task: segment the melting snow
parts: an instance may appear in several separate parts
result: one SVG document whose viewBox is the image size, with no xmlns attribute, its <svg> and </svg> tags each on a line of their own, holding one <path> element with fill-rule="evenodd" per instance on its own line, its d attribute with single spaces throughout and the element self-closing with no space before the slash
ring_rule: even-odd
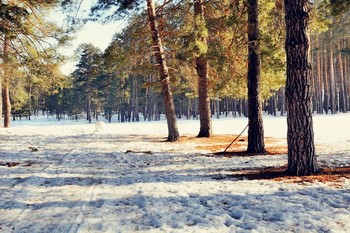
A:
<svg viewBox="0 0 350 233">
<path fill-rule="evenodd" d="M 58 122 L 52 119 L 40 118 L 30 121 L 14 121 L 10 129 L 0 129 L 0 221 L 0 232 L 138 232 L 315 232 L 350 232 L 350 179 L 343 178 L 337 186 L 319 182 L 302 182 L 296 183 L 272 180 L 250 180 L 230 178 L 227 174 L 233 169 L 254 168 L 285 165 L 287 161 L 286 155 L 277 155 L 229 158 L 219 158 L 202 156 L 209 152 L 196 150 L 194 143 L 170 143 L 162 142 L 167 133 L 166 122 L 118 123 L 111 124 L 100 122 L 93 124 L 66 120 Z M 320 164 L 330 166 L 350 166 L 350 133 L 349 114 L 341 114 L 333 116 L 314 116 L 315 138 Z M 214 134 L 238 134 L 247 125 L 247 118 L 227 118 L 213 121 Z M 286 117 L 264 117 L 266 136 L 286 138 Z M 181 134 L 195 136 L 199 127 L 199 122 L 194 120 L 179 120 L 179 129 Z"/>
</svg>

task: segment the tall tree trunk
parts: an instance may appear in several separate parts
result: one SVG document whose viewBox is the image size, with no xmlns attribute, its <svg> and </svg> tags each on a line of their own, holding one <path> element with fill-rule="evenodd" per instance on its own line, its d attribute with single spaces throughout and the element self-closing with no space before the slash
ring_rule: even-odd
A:
<svg viewBox="0 0 350 233">
<path fill-rule="evenodd" d="M 311 100 L 312 114 L 315 111 L 316 107 L 315 92 L 316 94 L 315 81 L 315 71 L 313 70 L 311 70 L 311 96 L 312 96 Z M 310 41 L 310 47 L 309 51 L 310 59 L 310 63 L 313 64 L 313 46 L 314 46 L 311 40 Z"/>
<path fill-rule="evenodd" d="M 309 175 L 319 171 L 316 158 L 314 142 L 313 124 L 311 108 L 310 78 L 311 78 L 310 72 L 311 68 L 308 57 L 309 43 L 309 39 L 307 33 L 307 29 L 309 22 L 309 11 L 308 0 L 285 0 L 286 41 L 285 46 L 287 58 L 287 71 L 286 90 L 287 112 L 287 119 L 288 131 L 287 135 L 288 147 L 288 172 L 293 175 Z"/>
<path fill-rule="evenodd" d="M 220 119 L 220 114 L 221 110 L 220 109 L 220 101 L 219 97 L 217 97 L 215 103 L 216 109 L 216 113 L 217 119 Z"/>
<path fill-rule="evenodd" d="M 204 12 L 203 0 L 194 0 L 194 17 L 195 21 L 194 28 L 196 34 L 195 39 L 198 44 L 197 47 L 198 51 L 196 55 L 196 69 L 198 77 L 198 101 L 199 107 L 200 125 L 200 129 L 199 133 L 197 137 L 210 137 L 212 133 L 211 113 L 210 106 L 210 101 L 208 91 L 208 61 L 206 53 L 207 53 L 207 34 L 205 25 Z"/>
<path fill-rule="evenodd" d="M 163 97 L 167 121 L 168 131 L 168 135 L 167 140 L 171 142 L 179 140 L 179 134 L 176 119 L 174 104 L 173 97 L 171 89 L 170 84 L 169 74 L 163 49 L 163 47 L 159 33 L 156 19 L 156 15 L 155 8 L 153 0 L 147 0 L 149 23 L 151 31 L 152 40 L 156 58 L 159 65 L 160 79 L 161 84 L 162 88 Z"/>
<path fill-rule="evenodd" d="M 237 114 L 239 117 L 239 99 L 234 99 L 234 104 L 233 102 L 234 106 L 233 104 L 234 113 L 234 117 L 237 117 Z"/>
<path fill-rule="evenodd" d="M 317 82 L 316 80 L 317 89 L 318 93 L 317 91 L 317 113 L 322 114 L 323 112 L 323 100 L 322 91 L 323 87 L 322 83 L 321 66 L 321 61 L 320 46 L 318 36 L 318 34 L 316 38 L 317 48 L 316 57 L 317 69 L 316 73 L 317 77 L 316 76 Z"/>
<path fill-rule="evenodd" d="M 190 119 L 191 117 L 191 99 L 189 97 L 185 97 L 187 98 L 187 108 L 186 115 L 186 119 Z"/>
<path fill-rule="evenodd" d="M 2 93 L 3 95 L 2 87 L 3 77 L 4 71 L 0 69 L 0 73 L 1 71 L 0 76 L 0 121 L 1 123 L 3 119 L 2 120 L 3 116 L 2 118 L 3 112 L 3 102 Z M 0 122 L 0 129 L 2 126 L 2 125 Z"/>
<path fill-rule="evenodd" d="M 241 117 L 243 113 L 243 99 L 240 98 L 239 100 L 238 107 L 238 113 L 239 117 Z"/>
<path fill-rule="evenodd" d="M 2 96 L 3 94 L 2 87 L 2 83 L 4 79 L 5 75 L 5 68 L 1 68 L 0 66 L 0 128 L 2 127 L 2 123 L 1 123 L 3 119 L 2 120 L 3 112 L 3 100 Z M 4 56 L 7 50 L 7 48 L 8 44 L 7 46 L 6 36 L 4 35 L 5 40 L 4 38 L 3 53 L 3 61 L 5 57 L 6 56 Z"/>
<path fill-rule="evenodd" d="M 139 116 L 139 78 L 140 77 L 136 76 L 135 85 L 135 106 L 134 111 L 135 117 L 135 121 L 138 122 L 140 121 Z"/>
<path fill-rule="evenodd" d="M 3 95 L 4 99 L 4 105 L 5 109 L 4 116 L 4 126 L 5 128 L 9 128 L 10 127 L 11 109 L 10 95 L 9 86 L 9 82 L 8 77 L 5 77 L 4 83 L 3 85 L 4 91 Z"/>
<path fill-rule="evenodd" d="M 3 101 L 4 109 L 4 126 L 5 128 L 9 128 L 10 127 L 11 107 L 10 96 L 9 87 L 9 83 L 8 64 L 8 38 L 6 34 L 5 33 L 4 40 L 3 60 L 4 65 L 5 63 L 4 71 L 3 90 L 3 95 L 4 103 Z"/>
<path fill-rule="evenodd" d="M 349 56 L 345 56 L 344 63 L 344 77 L 348 77 L 346 78 L 345 78 L 347 93 L 348 110 L 349 108 L 350 110 L 350 56 L 348 55 Z M 346 40 L 346 47 L 349 48 L 350 44 L 350 38 L 349 36 Z"/>
<path fill-rule="evenodd" d="M 248 0 L 248 104 L 249 108 L 248 113 L 248 122 L 249 126 L 248 133 L 248 143 L 247 152 L 252 153 L 261 153 L 265 151 L 264 138 L 264 134 L 262 114 L 260 95 L 260 68 L 259 41 L 260 37 L 258 28 L 259 24 L 258 17 L 259 13 L 258 8 L 258 0 Z"/>
<path fill-rule="evenodd" d="M 280 103 L 280 115 L 283 116 L 285 111 L 285 98 L 284 87 L 282 87 L 279 89 Z"/>
<path fill-rule="evenodd" d="M 86 108 L 87 118 L 86 118 L 90 124 L 92 121 L 91 117 L 92 119 L 91 106 L 91 101 L 89 96 L 86 103 Z"/>
<path fill-rule="evenodd" d="M 344 56 L 343 59 L 343 77 L 344 95 L 344 104 L 346 107 L 347 111 L 349 111 L 350 110 L 349 99 L 349 89 L 348 91 L 350 75 L 348 71 L 349 71 L 348 60 L 349 56 Z M 347 45 L 346 43 L 346 39 L 344 39 L 344 47 L 345 49 Z"/>
<path fill-rule="evenodd" d="M 338 72 L 339 90 L 339 111 L 344 113 L 347 112 L 347 107 L 345 104 L 345 100 L 344 85 L 343 68 L 343 64 L 342 60 L 343 60 L 340 50 L 341 52 L 341 41 L 339 38 L 337 43 L 338 49 L 338 63 L 337 61 L 338 67 Z"/>
<path fill-rule="evenodd" d="M 329 106 L 329 93 L 328 70 L 327 51 L 325 48 L 324 52 L 323 65 L 323 85 L 324 89 L 323 108 L 326 114 L 328 114 Z"/>
<path fill-rule="evenodd" d="M 334 70 L 334 64 L 333 45 L 333 40 L 332 31 L 330 31 L 329 38 L 330 42 L 329 43 L 329 80 L 330 104 L 330 109 L 332 114 L 335 114 L 336 112 L 336 105 L 337 101 L 336 96 L 336 88 Z"/>
<path fill-rule="evenodd" d="M 146 84 L 147 84 L 145 88 L 145 102 L 143 116 L 144 114 L 144 120 L 145 122 L 148 117 L 149 119 L 149 113 L 148 115 L 149 111 L 148 109 L 150 94 L 149 95 L 150 89 L 150 85 L 148 85 L 149 79 L 151 79 L 147 76 L 145 77 L 146 79 Z"/>
</svg>

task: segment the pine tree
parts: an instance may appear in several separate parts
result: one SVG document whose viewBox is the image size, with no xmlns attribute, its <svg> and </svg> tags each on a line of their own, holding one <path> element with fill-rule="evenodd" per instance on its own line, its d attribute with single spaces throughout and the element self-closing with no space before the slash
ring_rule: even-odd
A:
<svg viewBox="0 0 350 233">
<path fill-rule="evenodd" d="M 288 146 L 288 172 L 293 175 L 309 175 L 319 171 L 316 158 L 314 142 L 314 137 L 312 116 L 311 103 L 310 83 L 311 75 L 311 68 L 308 55 L 309 49 L 309 40 L 307 32 L 309 21 L 309 4 L 307 0 L 285 0 L 286 45 L 287 67 L 286 95 L 287 107 L 287 118 L 288 132 L 287 136 Z"/>
<path fill-rule="evenodd" d="M 153 0 L 147 0 L 148 13 L 149 23 L 151 31 L 151 35 L 156 58 L 157 62 L 159 66 L 160 80 L 162 88 L 162 91 L 165 108 L 167 120 L 168 128 L 168 135 L 167 140 L 171 142 L 179 140 L 179 134 L 177 126 L 175 110 L 172 93 L 170 86 L 170 80 L 168 68 L 166 62 L 164 51 L 162 43 L 159 32 L 158 25 L 156 19 L 156 15 L 155 8 Z"/>
<path fill-rule="evenodd" d="M 208 48 L 207 40 L 208 34 L 208 29 L 206 28 L 206 24 L 204 16 L 204 1 L 200 0 L 194 0 L 194 30 L 195 34 L 196 64 L 196 69 L 198 77 L 198 94 L 200 125 L 200 129 L 198 137 L 210 137 L 212 133 L 211 115 L 210 108 L 210 100 L 208 92 L 208 79 L 208 60 L 207 56 Z"/>
<path fill-rule="evenodd" d="M 11 69 L 7 63 L 10 59 L 9 58 L 17 60 L 17 64 L 21 64 L 25 56 L 29 56 L 36 55 L 45 50 L 49 47 L 49 45 L 57 44 L 63 34 L 61 32 L 55 25 L 44 20 L 47 12 L 58 4 L 58 1 L 28 1 L 24 0 L 19 2 L 15 1 L 0 2 L 0 28 L 1 38 L 3 42 L 3 47 L 2 56 L 3 66 L 8 67 L 3 70 L 3 76 L 0 81 L 3 81 L 3 87 L 0 91 L 0 97 L 1 95 L 1 90 L 4 89 L 4 108 L 5 112 L 4 117 L 4 127 L 10 127 L 11 102 L 10 95 L 11 93 L 10 79 L 14 77 L 10 77 Z M 52 43 L 52 37 L 58 40 L 54 43 Z M 42 63 L 46 60 L 42 57 L 40 57 Z M 0 115 L 2 115 L 2 107 L 0 110 Z"/>
<path fill-rule="evenodd" d="M 93 103 L 97 103 L 97 98 L 98 90 L 96 86 L 96 78 L 100 75 L 101 61 L 102 63 L 101 57 L 101 53 L 98 48 L 97 48 L 91 44 L 83 44 L 77 49 L 80 50 L 80 60 L 77 65 L 77 69 L 73 73 L 74 80 L 76 91 L 80 92 L 84 99 L 85 105 L 86 118 L 91 124 L 92 120 L 92 112 Z"/>
<path fill-rule="evenodd" d="M 265 151 L 264 139 L 264 135 L 262 113 L 260 97 L 260 70 L 259 39 L 258 0 L 248 0 L 248 104 L 249 108 L 248 115 L 249 122 L 248 139 L 248 145 L 247 152 L 252 153 L 261 153 Z"/>
</svg>

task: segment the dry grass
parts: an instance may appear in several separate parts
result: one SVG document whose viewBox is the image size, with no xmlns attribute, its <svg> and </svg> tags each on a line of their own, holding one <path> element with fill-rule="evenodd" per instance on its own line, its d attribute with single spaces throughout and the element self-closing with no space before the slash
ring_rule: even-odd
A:
<svg viewBox="0 0 350 233">
<path fill-rule="evenodd" d="M 235 135 L 215 135 L 209 138 L 200 138 L 184 136 L 180 138 L 179 143 L 194 143 L 199 144 L 195 148 L 199 150 L 206 150 L 211 152 L 219 156 L 231 157 L 232 156 L 245 156 L 245 155 L 249 156 L 253 155 L 245 152 L 247 145 L 247 137 L 243 136 L 239 137 L 229 148 L 225 153 L 223 153 L 230 144 L 237 136 Z M 267 137 L 269 138 L 265 138 L 265 143 L 266 153 L 262 154 L 274 155 L 279 154 L 286 154 L 287 150 L 286 139 L 281 139 L 273 138 Z"/>
<path fill-rule="evenodd" d="M 232 170 L 230 177 L 253 180 L 251 179 L 267 179 L 286 182 L 297 183 L 309 183 L 316 182 L 329 183 L 334 186 L 341 186 L 343 179 L 350 179 L 350 166 L 345 167 L 325 167 L 321 168 L 321 173 L 309 176 L 290 176 L 286 171 L 288 167 L 272 167 L 261 169 L 240 169 Z M 240 156 L 253 156 L 258 154 L 251 154 L 246 152 L 247 144 L 247 137 L 243 136 L 239 137 L 224 154 L 224 151 L 236 137 L 235 135 L 216 135 L 209 138 L 200 138 L 184 136 L 180 138 L 179 143 L 191 143 L 198 144 L 194 147 L 199 150 L 205 150 L 210 152 L 207 156 L 220 158 L 221 157 L 230 158 Z M 265 138 L 265 146 L 266 152 L 259 155 L 269 155 L 288 154 L 286 139 L 276 138 Z"/>
<path fill-rule="evenodd" d="M 286 182 L 289 183 L 312 183 L 317 182 L 326 183 L 330 183 L 334 186 L 340 186 L 344 179 L 350 179 L 350 166 L 346 166 L 344 167 L 326 167 L 322 168 L 319 174 L 312 175 L 308 176 L 291 176 L 286 172 L 287 168 L 285 167 L 270 167 L 262 169 L 254 169 L 236 170 L 232 170 L 232 175 L 229 177 L 235 178 L 239 178 L 251 180 L 257 180 L 266 179 Z"/>
</svg>

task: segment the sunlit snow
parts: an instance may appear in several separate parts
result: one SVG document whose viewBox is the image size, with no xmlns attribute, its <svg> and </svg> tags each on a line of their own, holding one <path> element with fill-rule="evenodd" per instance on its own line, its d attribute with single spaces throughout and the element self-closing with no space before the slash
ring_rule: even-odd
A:
<svg viewBox="0 0 350 233">
<path fill-rule="evenodd" d="M 168 143 L 163 141 L 167 135 L 166 121 L 131 123 L 95 123 L 89 124 L 84 121 L 57 120 L 44 116 L 36 119 L 11 122 L 13 127 L 0 130 L 0 232 L 154 232 L 350 232 L 350 179 L 342 178 L 336 185 L 325 182 L 293 182 L 270 180 L 248 180 L 229 177 L 231 171 L 246 168 L 280 167 L 287 163 L 287 155 L 269 155 L 249 157 L 220 158 L 206 156 L 209 151 L 195 149 L 195 143 Z M 339 114 L 332 116 L 314 116 L 315 140 L 320 165 L 333 167 L 350 166 L 350 114 Z M 248 122 L 246 118 L 213 119 L 214 134 L 239 134 Z M 282 144 L 286 144 L 286 117 L 264 117 L 265 136 L 283 138 Z M 195 136 L 199 128 L 199 122 L 195 120 L 178 120 L 180 135 Z"/>
</svg>

